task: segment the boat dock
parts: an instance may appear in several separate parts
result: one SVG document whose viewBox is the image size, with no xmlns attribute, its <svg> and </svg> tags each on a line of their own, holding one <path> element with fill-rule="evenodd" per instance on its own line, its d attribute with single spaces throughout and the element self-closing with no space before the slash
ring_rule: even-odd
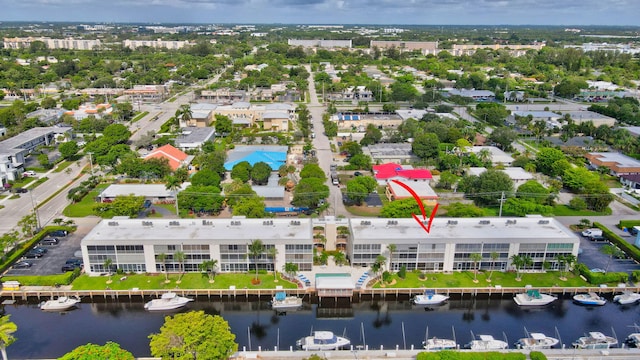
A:
<svg viewBox="0 0 640 360">
<path fill-rule="evenodd" d="M 640 349 L 624 348 L 626 349 L 616 348 L 617 349 L 597 350 L 580 350 L 576 352 L 574 349 L 552 349 L 536 350 L 545 354 L 548 360 L 567 360 L 571 359 L 592 360 L 600 360 L 604 358 L 611 360 L 628 360 L 640 358 Z M 418 353 L 425 351 L 418 349 L 405 350 L 401 349 L 385 349 L 373 350 L 355 349 L 353 350 L 331 351 L 322 351 L 324 357 L 332 360 L 361 359 L 384 359 L 411 360 L 416 359 Z M 291 351 L 245 351 L 240 351 L 234 356 L 230 358 L 235 360 L 254 359 L 262 359 L 295 360 L 304 359 L 319 352 Z M 513 352 L 529 354 L 529 350 L 500 350 L 496 352 L 508 353 Z M 470 350 L 458 350 L 464 352 L 470 352 Z"/>
<path fill-rule="evenodd" d="M 0 291 L 0 297 L 15 300 L 41 299 L 56 296 L 77 296 L 96 300 L 120 298 L 131 299 L 142 299 L 150 297 L 158 297 L 169 291 L 174 292 L 181 296 L 187 296 L 205 298 L 252 298 L 273 297 L 276 292 L 286 291 L 290 295 L 316 297 L 321 300 L 325 298 L 348 299 L 354 302 L 358 302 L 362 299 L 407 299 L 419 294 L 423 294 L 426 289 L 455 298 L 492 297 L 512 296 L 533 289 L 539 290 L 539 292 L 561 296 L 572 296 L 579 293 L 588 293 L 592 292 L 602 295 L 613 295 L 623 291 L 640 292 L 640 287 L 545 287 L 535 288 L 527 286 L 523 287 L 498 287 L 500 286 L 469 288 L 362 288 L 353 290 L 352 295 L 346 296 L 342 293 L 333 294 L 326 291 L 321 295 L 313 287 L 293 289 L 251 289 L 247 288 L 237 289 L 162 289 L 144 290 L 140 289 L 118 290 L 107 289 L 103 290 L 74 290 L 67 287 L 48 287 L 22 286 L 17 289 Z"/>
</svg>

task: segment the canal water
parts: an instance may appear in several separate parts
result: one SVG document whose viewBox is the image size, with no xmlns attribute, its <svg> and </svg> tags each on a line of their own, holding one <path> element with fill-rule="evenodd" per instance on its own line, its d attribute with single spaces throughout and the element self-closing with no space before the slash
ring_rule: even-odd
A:
<svg viewBox="0 0 640 360">
<path fill-rule="evenodd" d="M 306 297 L 304 307 L 299 311 L 277 314 L 271 310 L 267 300 L 236 298 L 213 299 L 199 298 L 180 311 L 199 310 L 223 316 L 229 323 L 238 343 L 248 350 L 270 350 L 279 345 L 279 349 L 286 350 L 313 330 L 330 330 L 337 334 L 349 337 L 354 346 L 365 345 L 371 349 L 388 348 L 419 348 L 425 337 L 455 338 L 461 346 L 471 340 L 472 334 L 489 334 L 498 339 L 506 339 L 511 345 L 527 332 L 541 332 L 554 337 L 560 336 L 561 342 L 569 348 L 574 340 L 590 331 L 599 331 L 617 337 L 621 343 L 628 334 L 635 331 L 634 324 L 640 324 L 640 305 L 619 306 L 610 301 L 603 307 L 588 307 L 577 305 L 568 296 L 544 308 L 526 309 L 518 307 L 510 296 L 469 298 L 467 294 L 463 299 L 454 299 L 439 307 L 428 308 L 412 305 L 408 300 L 382 299 L 363 300 L 353 304 L 324 299 L 320 305 Z M 83 303 L 76 309 L 62 313 L 42 312 L 35 302 L 4 305 L 2 309 L 18 325 L 17 341 L 8 348 L 11 359 L 52 358 L 60 356 L 80 345 L 91 343 L 104 344 L 107 340 L 116 342 L 136 356 L 150 356 L 148 335 L 159 331 L 165 316 L 176 313 L 160 313 L 144 311 L 142 302 L 130 301 L 127 297 L 99 303 Z"/>
</svg>

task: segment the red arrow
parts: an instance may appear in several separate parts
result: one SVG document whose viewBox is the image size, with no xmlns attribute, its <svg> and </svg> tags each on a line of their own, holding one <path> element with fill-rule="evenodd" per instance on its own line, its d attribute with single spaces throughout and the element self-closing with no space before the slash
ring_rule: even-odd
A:
<svg viewBox="0 0 640 360">
<path fill-rule="evenodd" d="M 434 218 L 438 208 L 438 202 L 435 206 L 431 213 L 429 218 L 428 225 L 425 226 L 424 222 L 426 219 L 426 213 L 423 202 L 415 191 L 407 185 L 397 180 L 393 180 L 391 181 L 399 185 L 408 191 L 412 195 L 419 206 L 422 214 L 423 220 L 421 221 L 416 214 L 412 214 L 412 216 L 424 230 L 428 233 L 430 233 L 430 229 Z"/>
</svg>

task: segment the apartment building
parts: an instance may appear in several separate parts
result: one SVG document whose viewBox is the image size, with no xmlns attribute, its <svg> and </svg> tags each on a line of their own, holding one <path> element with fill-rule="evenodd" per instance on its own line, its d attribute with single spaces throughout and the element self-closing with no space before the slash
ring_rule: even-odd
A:
<svg viewBox="0 0 640 360">
<path fill-rule="evenodd" d="M 184 270 L 188 272 L 199 272 L 198 265 L 207 260 L 217 260 L 221 272 L 244 272 L 257 269 L 269 270 L 280 269 L 287 263 L 297 264 L 301 272 L 314 270 L 313 249 L 320 244 L 317 239 L 327 239 L 322 245 L 328 249 L 343 249 L 351 261 L 351 266 L 370 267 L 379 255 L 389 256 L 387 245 L 395 244 L 396 249 L 388 260 L 390 268 L 397 270 L 404 266 L 409 270 L 440 271 L 470 270 L 477 266 L 481 269 L 509 270 L 511 266 L 510 257 L 514 255 L 529 255 L 534 262 L 528 269 L 542 270 L 547 263 L 554 269 L 558 269 L 557 255 L 578 254 L 579 240 L 577 235 L 553 218 L 532 216 L 524 218 L 447 218 L 435 219 L 428 234 L 413 218 L 403 219 L 363 218 L 339 219 L 328 217 L 321 219 L 247 219 L 243 218 L 221 219 L 105 219 L 95 226 L 84 238 L 81 243 L 86 272 L 91 275 L 105 273 L 104 262 L 108 257 L 117 268 L 124 271 L 158 273 L 166 267 L 167 271 L 180 271 L 180 264 L 173 256 L 178 251 L 185 253 Z M 265 253 L 256 259 L 249 256 L 248 244 L 259 238 L 265 246 Z M 482 254 L 482 259 L 478 265 L 471 258 L 471 254 Z M 164 264 L 157 259 L 160 254 L 167 255 Z M 500 254 L 497 260 L 490 259 L 493 252 Z"/>
<path fill-rule="evenodd" d="M 254 126 L 258 125 L 265 129 L 270 129 L 276 131 L 289 131 L 289 122 L 297 119 L 294 105 L 282 103 L 262 104 L 253 104 L 246 102 L 234 102 L 236 103 L 222 105 L 201 103 L 192 105 L 191 108 L 194 115 L 188 123 L 184 123 L 181 119 L 181 127 L 193 126 L 198 127 L 204 127 L 208 126 L 215 121 L 215 115 L 223 115 L 229 117 L 235 126 Z"/>
<path fill-rule="evenodd" d="M 154 40 L 124 40 L 121 45 L 126 48 L 127 47 L 133 50 L 142 47 L 148 47 L 156 49 L 160 49 L 165 48 L 169 50 L 176 50 L 184 48 L 184 47 L 193 45 L 193 43 L 186 41 L 175 41 L 167 40 L 158 39 Z"/>
<path fill-rule="evenodd" d="M 21 49 L 30 47 L 33 42 L 38 41 L 42 42 L 50 49 L 59 49 L 82 50 L 93 50 L 102 46 L 101 40 L 94 40 L 76 39 L 72 38 L 56 39 L 45 37 L 29 37 L 21 38 L 15 37 L 17 38 L 4 38 L 4 48 L 15 49 Z"/>
<path fill-rule="evenodd" d="M 25 157 L 39 146 L 53 144 L 58 134 L 64 134 L 72 130 L 70 128 L 53 126 L 51 127 L 39 127 L 30 129 L 15 136 L 0 142 L 0 180 L 3 185 L 12 180 L 20 179 L 24 170 Z"/>
</svg>

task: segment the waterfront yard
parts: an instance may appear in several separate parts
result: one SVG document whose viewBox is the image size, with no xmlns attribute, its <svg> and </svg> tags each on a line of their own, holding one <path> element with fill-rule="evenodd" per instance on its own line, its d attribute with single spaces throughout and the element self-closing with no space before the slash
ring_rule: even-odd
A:
<svg viewBox="0 0 640 360">
<path fill-rule="evenodd" d="M 273 274 L 259 274 L 260 284 L 256 285 L 251 284 L 256 274 L 245 273 L 231 274 L 220 274 L 215 276 L 215 281 L 210 284 L 208 275 L 203 273 L 185 273 L 182 277 L 180 283 L 178 283 L 179 274 L 175 273 L 169 273 L 167 282 L 165 274 L 143 274 L 127 275 L 115 274 L 110 277 L 106 276 L 92 277 L 83 275 L 74 280 L 72 284 L 72 290 L 102 290 L 108 288 L 114 290 L 129 290 L 135 288 L 142 290 L 159 289 L 229 289 L 231 285 L 239 289 L 274 289 L 278 286 L 282 286 L 285 289 L 296 289 L 297 285 L 281 278 L 278 272 L 278 281 L 276 282 Z M 111 279 L 110 283 L 107 282 Z"/>
<path fill-rule="evenodd" d="M 397 274 L 393 274 L 391 284 L 385 284 L 384 286 L 379 282 L 372 287 L 377 288 L 459 288 L 464 287 L 472 288 L 494 286 L 498 285 L 504 287 L 523 287 L 526 285 L 531 285 L 535 287 L 571 287 L 594 286 L 573 273 L 563 273 L 566 277 L 565 281 L 560 280 L 560 272 L 536 273 L 521 273 L 521 281 L 516 281 L 516 272 L 502 272 L 494 271 L 490 282 L 486 281 L 490 273 L 481 271 L 477 276 L 477 282 L 474 282 L 474 276 L 473 272 L 464 271 L 466 272 L 455 272 L 450 274 L 434 273 L 429 273 L 421 278 L 418 273 L 407 272 L 405 279 L 399 278 Z"/>
</svg>

